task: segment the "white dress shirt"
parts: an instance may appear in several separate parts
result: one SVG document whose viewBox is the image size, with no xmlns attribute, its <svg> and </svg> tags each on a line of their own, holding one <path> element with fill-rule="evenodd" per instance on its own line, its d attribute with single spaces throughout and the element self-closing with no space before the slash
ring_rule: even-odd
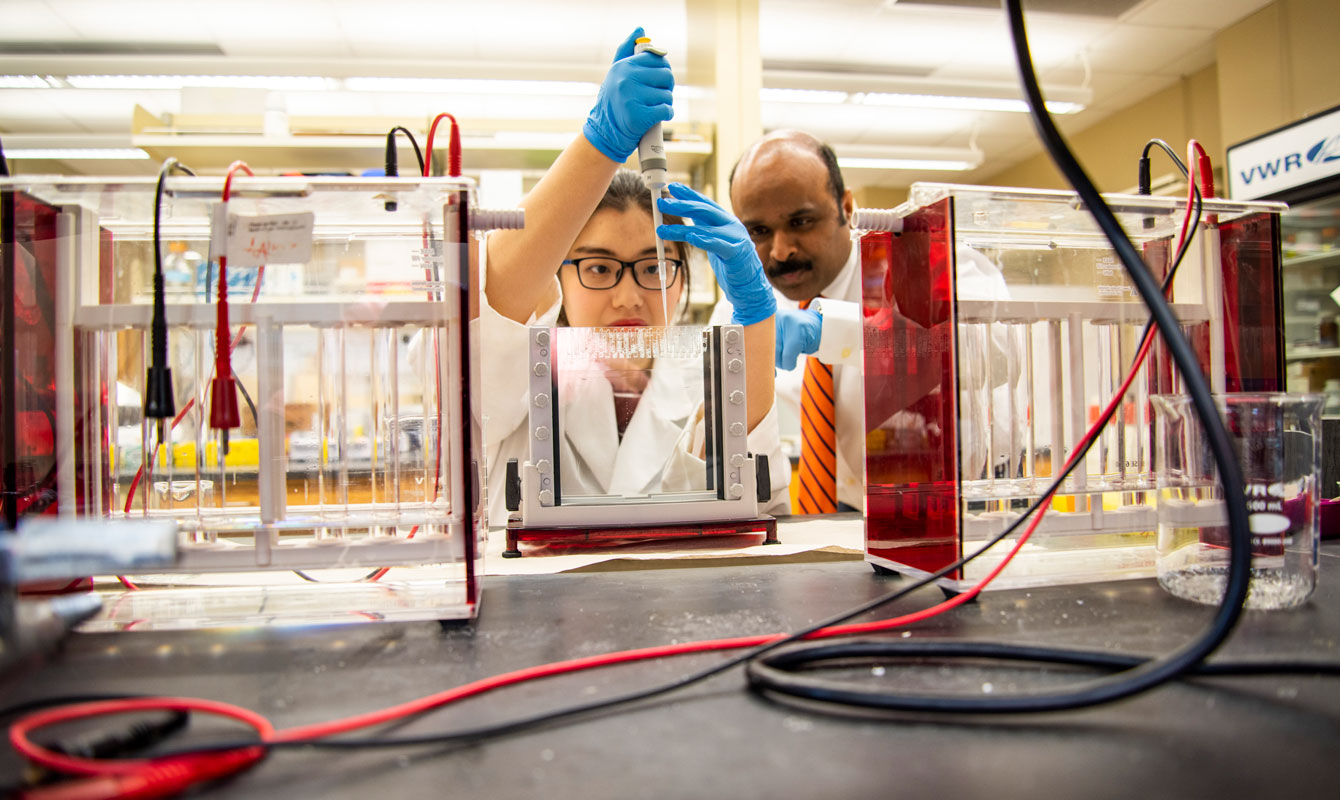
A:
<svg viewBox="0 0 1340 800">
<path fill-rule="evenodd" d="M 821 361 L 833 365 L 837 445 L 837 495 L 840 502 L 861 510 L 864 496 L 864 397 L 861 373 L 861 320 L 860 305 L 862 293 L 859 244 L 853 239 L 849 257 L 833 281 L 821 291 L 821 298 L 809 307 L 823 312 L 824 321 L 817 358 Z M 802 357 L 794 370 L 778 370 L 776 376 L 776 401 L 785 418 L 799 420 L 801 392 L 805 363 Z M 727 324 L 734 308 L 724 297 L 713 310 L 710 324 Z M 779 311 L 797 309 L 800 305 L 774 290 Z"/>
</svg>

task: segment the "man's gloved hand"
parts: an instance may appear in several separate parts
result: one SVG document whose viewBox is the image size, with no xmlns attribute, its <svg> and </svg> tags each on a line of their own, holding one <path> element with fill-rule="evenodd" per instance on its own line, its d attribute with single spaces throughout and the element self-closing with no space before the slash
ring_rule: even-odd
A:
<svg viewBox="0 0 1340 800">
<path fill-rule="evenodd" d="M 779 369 L 788 370 L 795 369 L 800 354 L 813 354 L 819 349 L 822 324 L 822 316 L 815 311 L 807 309 L 779 310 L 775 317 L 776 327 L 775 347 L 776 351 L 776 365 Z"/>
<path fill-rule="evenodd" d="M 598 98 L 583 127 L 583 134 L 588 141 L 610 159 L 622 163 L 635 151 L 641 138 L 655 123 L 669 121 L 673 117 L 672 98 L 674 78 L 666 57 L 650 52 L 634 53 L 636 39 L 643 36 L 643 29 L 638 26 L 616 50 L 614 61 L 599 90 Z"/>
<path fill-rule="evenodd" d="M 732 322 L 742 325 L 750 325 L 766 319 L 776 312 L 776 300 L 755 249 L 743 225 L 731 215 L 709 199 L 680 183 L 671 183 L 667 187 L 671 197 L 657 200 L 662 213 L 683 217 L 694 224 L 664 224 L 657 229 L 657 235 L 664 240 L 686 242 L 707 252 L 718 282 L 734 309 Z"/>
</svg>

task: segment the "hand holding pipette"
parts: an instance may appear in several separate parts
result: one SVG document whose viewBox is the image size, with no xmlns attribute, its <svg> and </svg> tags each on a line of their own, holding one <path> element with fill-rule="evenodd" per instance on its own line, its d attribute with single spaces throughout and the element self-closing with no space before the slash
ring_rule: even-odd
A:
<svg viewBox="0 0 1340 800">
<path fill-rule="evenodd" d="M 622 163 L 636 150 L 644 134 L 654 126 L 673 117 L 672 94 L 674 78 L 666 58 L 655 51 L 635 52 L 638 38 L 643 38 L 643 30 L 639 26 L 618 48 L 612 65 L 600 87 L 597 100 L 583 127 L 583 135 L 596 149 L 615 162 Z"/>
</svg>

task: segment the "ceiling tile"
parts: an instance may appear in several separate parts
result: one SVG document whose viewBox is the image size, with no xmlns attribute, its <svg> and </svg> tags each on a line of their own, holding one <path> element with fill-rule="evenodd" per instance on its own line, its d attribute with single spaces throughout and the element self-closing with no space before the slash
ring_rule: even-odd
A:
<svg viewBox="0 0 1340 800">
<path fill-rule="evenodd" d="M 1161 67 L 1185 53 L 1201 48 L 1213 40 L 1213 32 L 1206 29 L 1180 28 L 1164 28 L 1121 24 L 1112 27 L 1110 32 L 1090 44 L 1087 52 L 1090 65 L 1095 72 L 1102 71 L 1139 72 L 1156 73 Z"/>
<path fill-rule="evenodd" d="M 285 55 L 283 56 L 346 57 L 352 54 L 338 21 L 325 0 L 277 3 L 272 0 L 231 0 L 225 3 L 207 3 L 198 10 L 199 18 L 228 56 L 235 57 Z M 265 20 L 265 25 L 257 25 L 256 20 Z"/>
<path fill-rule="evenodd" d="M 145 41 L 200 42 L 209 41 L 209 32 L 189 23 L 196 11 L 187 3 L 166 4 L 149 0 L 118 0 L 114 2 L 99 0 L 47 0 L 46 4 L 73 32 L 66 37 L 99 41 L 117 41 L 138 42 Z"/>
<path fill-rule="evenodd" d="M 865 65 L 869 68 L 935 69 L 972 75 L 974 70 L 990 73 L 1013 68 L 1013 58 L 1005 21 L 998 9 L 934 9 L 899 4 L 876 14 L 877 4 L 824 6 L 823 13 L 816 14 L 814 3 L 771 2 L 760 7 L 760 44 L 765 60 L 831 61 L 836 64 Z M 1042 15 L 1029 20 L 1029 34 L 1035 62 L 1041 69 L 1070 58 L 1092 40 L 1101 36 L 1108 26 L 1104 23 L 1077 17 Z M 832 42 L 844 43 L 836 49 Z"/>
<path fill-rule="evenodd" d="M 1103 96 L 1101 104 L 1094 105 L 1093 111 L 1103 116 L 1122 109 L 1159 92 L 1176 82 L 1179 78 L 1174 76 L 1160 75 L 1140 76 L 1139 81 L 1125 88 L 1109 91 Z M 1095 121 L 1090 119 L 1089 124 Z"/>
<path fill-rule="evenodd" d="M 1173 26 L 1202 28 L 1210 30 L 1220 30 L 1234 23 L 1255 11 L 1270 4 L 1273 0 L 1154 0 L 1134 10 L 1121 21 L 1148 26 Z"/>
<path fill-rule="evenodd" d="M 5 24 L 0 38 L 11 41 L 45 41 L 70 39 L 77 35 L 76 29 L 66 22 L 58 12 L 50 7 L 48 3 L 37 0 L 7 0 L 5 7 Z"/>
<path fill-rule="evenodd" d="M 1155 70 L 1157 74 L 1173 77 L 1179 77 L 1195 73 L 1216 62 L 1215 46 L 1212 40 L 1202 45 L 1172 59 Z"/>
<path fill-rule="evenodd" d="M 1029 0 L 1027 7 L 1028 12 L 1052 13 L 1114 19 L 1142 1 L 1140 0 Z M 1000 3 L 995 0 L 902 0 L 901 4 L 907 7 L 927 6 L 952 7 L 958 8 L 967 7 L 999 11 Z"/>
<path fill-rule="evenodd" d="M 492 3 L 396 2 L 394 15 L 387 15 L 385 6 L 374 3 L 332 0 L 333 12 L 356 54 L 361 57 L 518 59 L 532 61 L 610 61 L 616 48 L 635 27 L 642 26 L 657 45 L 671 53 L 683 53 L 686 45 L 683 3 L 665 2 L 652 9 L 604 0 L 582 0 L 576 3 L 560 3 L 531 0 Z"/>
</svg>

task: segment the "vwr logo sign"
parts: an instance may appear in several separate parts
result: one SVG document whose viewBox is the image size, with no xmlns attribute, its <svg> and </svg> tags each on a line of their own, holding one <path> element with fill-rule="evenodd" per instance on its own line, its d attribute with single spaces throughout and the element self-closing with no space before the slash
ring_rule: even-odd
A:
<svg viewBox="0 0 1340 800">
<path fill-rule="evenodd" d="M 1304 153 L 1295 152 L 1287 154 L 1280 158 L 1254 165 L 1248 169 L 1240 172 L 1240 179 L 1244 185 L 1250 185 L 1256 179 L 1268 180 L 1292 170 L 1301 170 L 1305 168 L 1304 158 L 1308 166 L 1340 160 L 1340 135 L 1335 135 L 1317 142 Z"/>
<path fill-rule="evenodd" d="M 1228 148 L 1227 174 L 1230 196 L 1237 200 L 1248 200 L 1287 195 L 1293 190 L 1311 186 L 1321 187 L 1340 176 L 1340 106 Z"/>
</svg>

